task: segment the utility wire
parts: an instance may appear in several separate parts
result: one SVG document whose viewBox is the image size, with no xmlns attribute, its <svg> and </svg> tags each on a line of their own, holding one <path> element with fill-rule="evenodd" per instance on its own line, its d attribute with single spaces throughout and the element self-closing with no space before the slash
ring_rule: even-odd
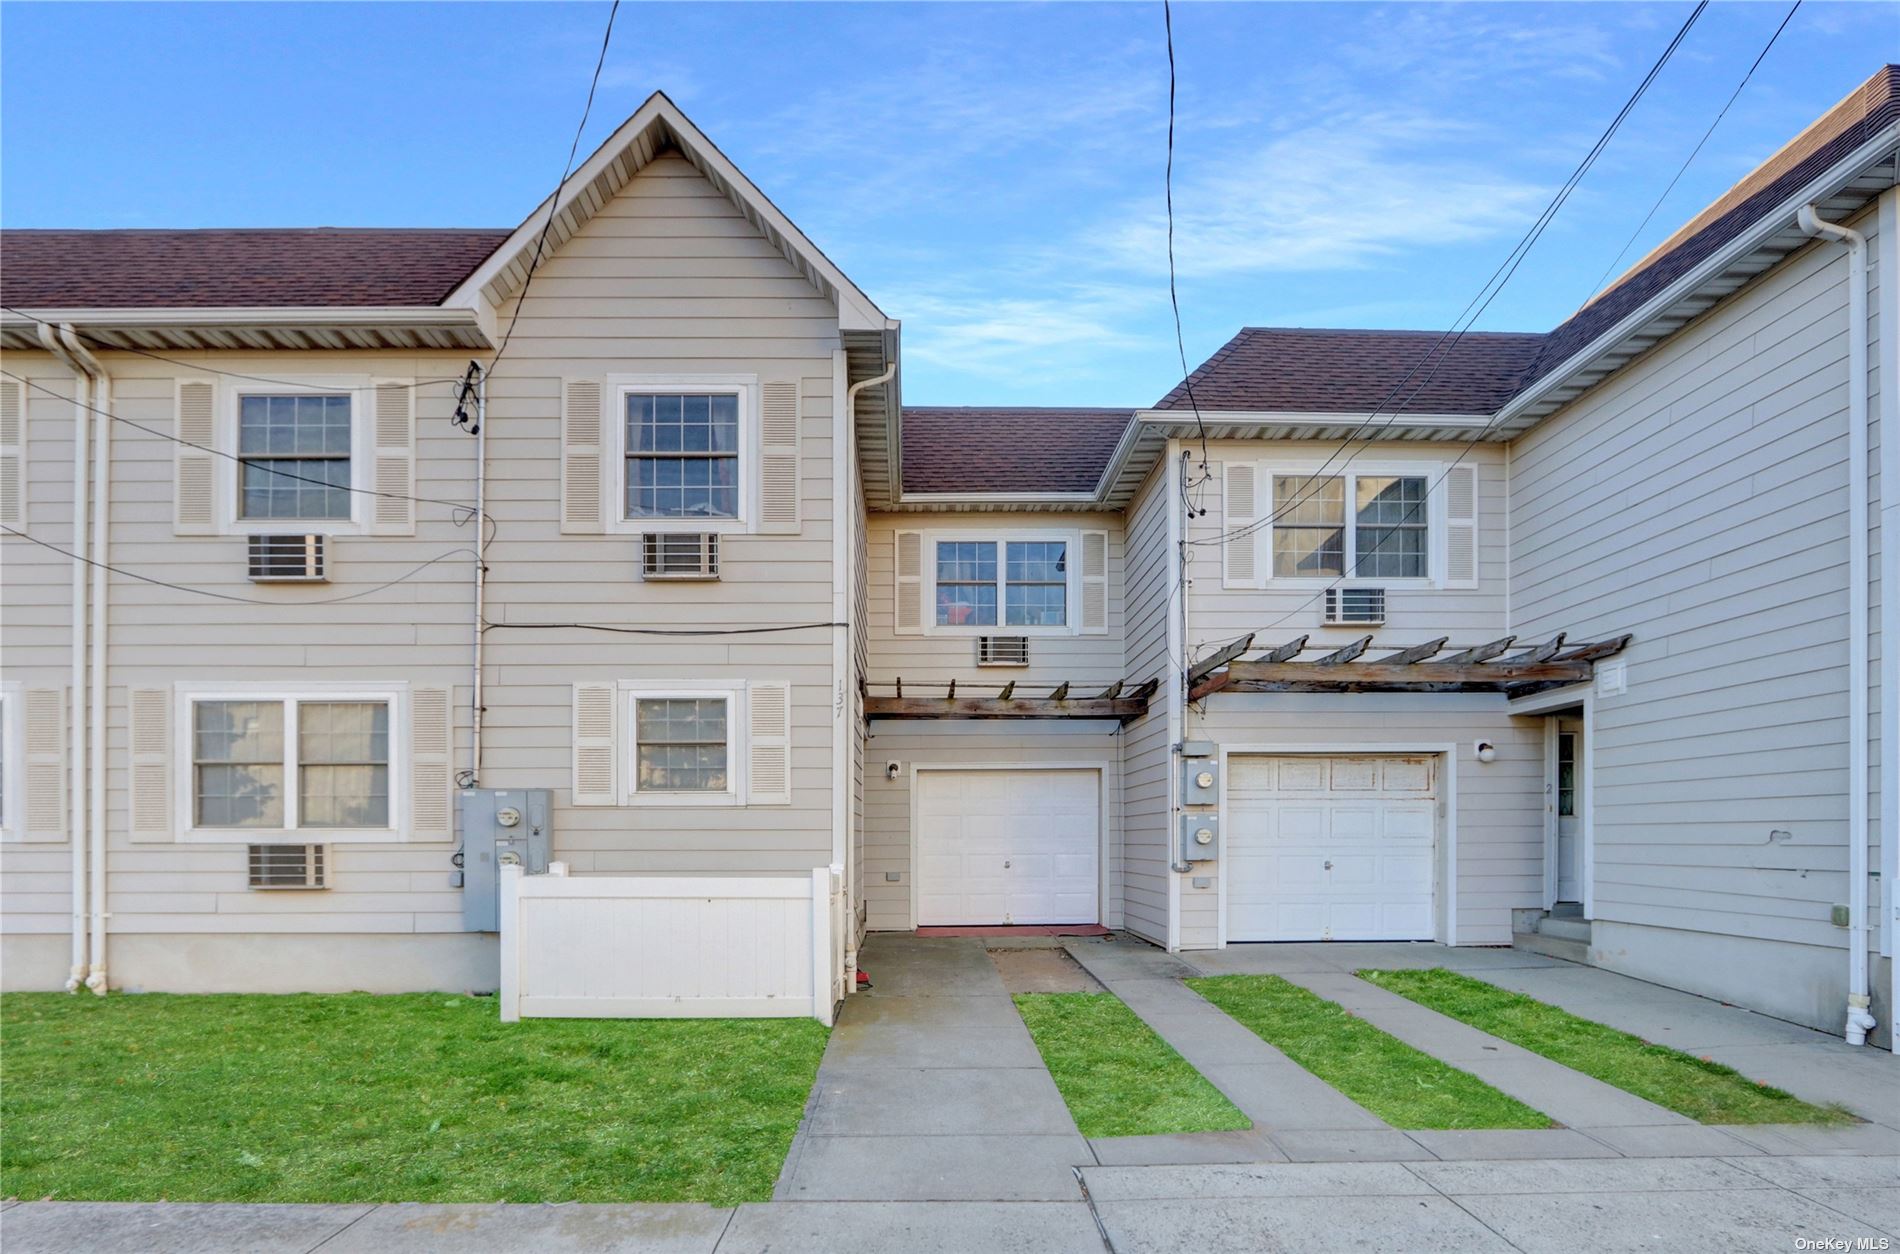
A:
<svg viewBox="0 0 1900 1254">
<path fill-rule="evenodd" d="M 0 530 L 87 566 L 102 569 L 127 578 L 177 591 L 234 603 L 272 607 L 292 606 L 297 607 L 338 604 L 363 598 L 409 580 L 437 563 L 456 556 L 474 554 L 474 550 L 466 547 L 450 550 L 424 561 L 397 578 L 356 593 L 310 601 L 296 601 L 250 598 L 166 581 L 117 566 L 87 558 L 10 526 L 0 525 Z"/>
<path fill-rule="evenodd" d="M 543 256 L 545 247 L 560 206 L 561 195 L 571 174 L 578 147 L 589 119 L 621 0 L 613 0 L 580 121 L 576 128 L 562 175 L 549 201 L 548 218 L 536 243 L 536 247 L 501 343 L 484 373 L 491 373 L 508 349 L 528 293 Z"/>
<path fill-rule="evenodd" d="M 1723 106 L 1647 213 L 1599 278 L 1593 290 L 1600 293 L 1611 274 L 1650 222 L 1716 130 L 1801 6 L 1803 0 L 1795 1 Z"/>
<path fill-rule="evenodd" d="M 843 627 L 849 624 L 842 622 L 819 622 L 785 625 L 731 628 L 646 628 L 621 625 L 572 622 L 484 622 L 481 630 L 508 629 L 539 630 L 586 630 L 630 635 L 681 637 L 727 636 L 782 633 L 800 630 Z"/>
<path fill-rule="evenodd" d="M 1304 482 L 1304 494 L 1263 518 L 1215 537 L 1184 541 L 1196 545 L 1223 544 L 1232 539 L 1243 538 L 1273 524 L 1317 493 L 1320 478 L 1336 459 L 1360 440 L 1371 441 L 1365 429 L 1398 395 L 1426 363 L 1437 359 L 1430 373 L 1397 404 L 1375 435 L 1384 433 L 1436 375 L 1438 368 L 1511 280 L 1551 222 L 1592 167 L 1706 9 L 1710 0 L 1700 1 L 1598 139 L 1532 225 L 1453 323 L 1408 371 L 1361 423 Z M 1495 414 L 1460 454 L 1460 459 L 1493 428 L 1497 419 Z M 1342 471 L 1363 449 L 1353 451 L 1339 467 Z M 1415 504 L 1408 512 L 1408 519 L 1420 507 Z"/>
<path fill-rule="evenodd" d="M 1201 449 L 1200 484 L 1208 481 L 1208 442 L 1205 424 L 1198 408 L 1185 350 L 1184 334 L 1178 294 L 1175 252 L 1175 223 L 1172 190 L 1176 120 L 1176 63 L 1172 37 L 1171 0 L 1163 0 L 1164 20 L 1168 68 L 1168 117 L 1165 176 L 1166 233 L 1170 299 L 1178 353 L 1186 394 L 1196 422 Z M 1184 494 L 1199 484 L 1190 484 L 1183 487 Z M 1197 509 L 1191 501 L 1187 501 L 1190 511 Z"/>
<path fill-rule="evenodd" d="M 338 484 L 269 467 L 253 465 L 251 460 L 240 455 L 194 442 L 67 396 L 25 377 L 0 368 L 0 374 L 48 396 L 121 423 L 147 434 L 283 478 L 359 495 L 437 505 L 474 514 L 475 506 L 465 503 L 389 492 Z"/>
</svg>

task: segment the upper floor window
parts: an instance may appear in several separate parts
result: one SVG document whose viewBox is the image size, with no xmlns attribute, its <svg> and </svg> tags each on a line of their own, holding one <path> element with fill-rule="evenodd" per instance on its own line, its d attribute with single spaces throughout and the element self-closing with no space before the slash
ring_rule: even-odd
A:
<svg viewBox="0 0 1900 1254">
<path fill-rule="evenodd" d="M 1295 474 L 1274 476 L 1272 498 L 1274 505 L 1272 570 L 1275 577 L 1425 578 L 1429 575 L 1430 517 L 1427 502 L 1430 482 L 1426 476 L 1351 474 L 1319 477 Z"/>
<path fill-rule="evenodd" d="M 238 452 L 240 466 L 239 517 L 245 520 L 348 520 L 351 516 L 352 398 L 346 394 L 243 395 L 239 397 Z"/>
<path fill-rule="evenodd" d="M 740 516 L 741 440 L 740 393 L 734 391 L 626 393 L 625 398 L 625 518 L 734 519 Z"/>
<path fill-rule="evenodd" d="M 1068 542 L 1064 540 L 943 540 L 935 544 L 936 625 L 945 627 L 1004 626 L 1064 627 L 1068 622 Z"/>
</svg>

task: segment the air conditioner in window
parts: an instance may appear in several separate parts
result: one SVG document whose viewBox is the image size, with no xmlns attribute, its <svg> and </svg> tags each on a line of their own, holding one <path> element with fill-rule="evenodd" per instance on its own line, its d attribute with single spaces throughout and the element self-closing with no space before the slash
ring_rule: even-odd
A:
<svg viewBox="0 0 1900 1254">
<path fill-rule="evenodd" d="M 1326 589 L 1324 596 L 1323 624 L 1370 625 L 1382 624 L 1386 617 L 1386 602 L 1385 589 L 1381 587 L 1335 587 Z"/>
<path fill-rule="evenodd" d="M 322 889 L 327 887 L 326 872 L 326 847 L 319 844 L 269 844 L 248 846 L 249 887 L 253 889 Z"/>
<path fill-rule="evenodd" d="M 977 641 L 977 666 L 1027 666 L 1029 662 L 1028 651 L 1028 638 L 1019 636 L 978 636 Z"/>
<path fill-rule="evenodd" d="M 715 533 L 648 533 L 643 536 L 643 577 L 650 580 L 707 580 L 719 578 L 719 535 Z"/>
<path fill-rule="evenodd" d="M 247 566 L 249 578 L 255 582 L 322 582 L 328 580 L 325 536 L 313 534 L 274 534 L 248 536 Z"/>
</svg>

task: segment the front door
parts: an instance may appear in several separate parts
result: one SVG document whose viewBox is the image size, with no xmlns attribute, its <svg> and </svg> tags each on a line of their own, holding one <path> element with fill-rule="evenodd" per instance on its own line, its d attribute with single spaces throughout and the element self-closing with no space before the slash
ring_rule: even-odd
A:
<svg viewBox="0 0 1900 1254">
<path fill-rule="evenodd" d="M 1584 730 L 1580 720 L 1560 716 L 1557 724 L 1556 775 L 1553 784 L 1557 831 L 1557 902 L 1582 903 L 1582 848 L 1581 823 L 1584 777 L 1581 767 Z"/>
</svg>

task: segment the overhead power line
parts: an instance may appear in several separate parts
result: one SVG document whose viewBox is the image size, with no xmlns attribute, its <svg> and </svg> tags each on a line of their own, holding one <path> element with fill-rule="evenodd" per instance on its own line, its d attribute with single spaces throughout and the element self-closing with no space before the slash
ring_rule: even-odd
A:
<svg viewBox="0 0 1900 1254">
<path fill-rule="evenodd" d="M 1169 292 L 1178 355 L 1187 397 L 1196 422 L 1201 450 L 1201 484 L 1208 479 L 1208 442 L 1205 424 L 1199 411 L 1185 349 L 1184 333 L 1178 293 L 1175 251 L 1175 224 L 1172 188 L 1174 161 L 1176 116 L 1176 64 L 1172 35 L 1171 0 L 1163 0 L 1164 22 L 1168 69 L 1168 115 L 1165 174 L 1164 181 Z M 1196 508 L 1190 499 L 1186 504 L 1191 512 Z M 1199 485 L 1187 485 L 1184 493 Z"/>
</svg>

